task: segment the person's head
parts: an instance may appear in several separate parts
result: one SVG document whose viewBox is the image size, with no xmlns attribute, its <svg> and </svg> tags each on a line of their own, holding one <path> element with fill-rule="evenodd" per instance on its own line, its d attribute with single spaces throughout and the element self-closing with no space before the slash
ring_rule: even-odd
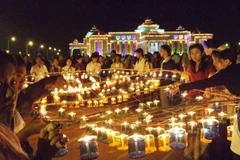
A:
<svg viewBox="0 0 240 160">
<path fill-rule="evenodd" d="M 59 60 L 63 60 L 64 59 L 62 55 L 60 55 L 59 58 Z"/>
<path fill-rule="evenodd" d="M 120 62 L 121 58 L 121 55 L 120 54 L 116 54 L 115 60 L 116 62 Z"/>
<path fill-rule="evenodd" d="M 209 39 L 206 41 L 204 41 L 205 47 L 206 45 L 206 50 L 205 51 L 206 55 L 211 55 L 213 50 L 219 47 L 220 46 L 220 42 L 218 40 L 214 39 Z"/>
<path fill-rule="evenodd" d="M 136 52 L 136 56 L 138 59 L 143 58 L 144 54 L 144 53 L 142 48 L 138 48 L 135 52 Z"/>
<path fill-rule="evenodd" d="M 43 60 L 41 56 L 37 56 L 35 60 L 37 65 L 42 65 L 43 64 Z"/>
<path fill-rule="evenodd" d="M 156 59 L 160 59 L 160 53 L 158 52 L 154 52 L 153 54 L 153 58 Z"/>
<path fill-rule="evenodd" d="M 234 64 L 236 63 L 236 59 L 237 55 L 236 54 L 232 49 L 228 48 L 227 48 L 223 50 L 213 50 L 212 55 L 213 63 L 217 70 L 219 70 L 227 68 L 229 65 Z"/>
<path fill-rule="evenodd" d="M 27 54 L 23 55 L 24 63 L 25 61 L 26 65 L 29 60 L 29 58 Z"/>
<path fill-rule="evenodd" d="M 112 50 L 111 53 L 111 57 L 115 57 L 116 53 L 116 50 Z"/>
<path fill-rule="evenodd" d="M 18 90 L 18 93 L 23 89 L 25 80 L 26 72 L 26 65 L 22 57 L 18 55 L 13 55 L 14 60 L 15 58 L 16 63 L 15 67 L 16 71 L 16 86 Z"/>
<path fill-rule="evenodd" d="M 53 66 L 58 66 L 59 62 L 58 58 L 54 58 L 53 61 Z"/>
<path fill-rule="evenodd" d="M 72 61 L 69 57 L 66 62 L 66 64 L 69 68 L 72 64 Z"/>
<path fill-rule="evenodd" d="M 76 59 L 77 63 L 81 64 L 83 61 L 83 60 L 82 56 L 78 56 Z"/>
<path fill-rule="evenodd" d="M 91 59 L 93 63 L 96 63 L 98 60 L 98 55 L 95 51 L 94 53 L 92 53 Z"/>
<path fill-rule="evenodd" d="M 104 62 L 105 58 L 103 56 L 99 56 L 99 61 L 100 63 Z"/>
<path fill-rule="evenodd" d="M 195 63 L 200 62 L 201 62 L 201 60 L 204 54 L 204 49 L 202 45 L 198 43 L 194 44 L 189 47 L 189 52 L 191 60 L 193 60 Z"/>
<path fill-rule="evenodd" d="M 16 81 L 16 71 L 15 67 L 16 63 L 14 59 L 11 55 L 7 54 L 4 52 L 0 51 L 0 121 L 6 120 L 10 119 L 13 115 L 15 109 L 16 103 L 17 94 Z"/>
<path fill-rule="evenodd" d="M 169 45 L 162 45 L 160 49 L 160 53 L 161 57 L 163 57 L 165 59 L 171 55 L 171 49 Z"/>
</svg>

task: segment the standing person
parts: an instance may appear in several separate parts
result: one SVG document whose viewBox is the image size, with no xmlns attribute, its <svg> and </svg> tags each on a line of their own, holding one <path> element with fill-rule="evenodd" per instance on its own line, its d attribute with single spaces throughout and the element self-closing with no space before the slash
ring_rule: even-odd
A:
<svg viewBox="0 0 240 160">
<path fill-rule="evenodd" d="M 58 58 L 54 58 L 53 61 L 52 68 L 51 66 L 50 72 L 61 72 L 61 67 L 59 66 L 59 62 Z"/>
<path fill-rule="evenodd" d="M 120 54 L 116 54 L 114 63 L 112 63 L 111 68 L 112 70 L 116 69 L 114 70 L 119 69 L 124 69 L 124 66 L 122 62 L 121 61 L 121 55 Z"/>
<path fill-rule="evenodd" d="M 64 67 L 65 65 L 65 60 L 63 56 L 61 55 L 60 54 L 58 61 L 59 59 L 59 63 L 60 67 Z"/>
<path fill-rule="evenodd" d="M 140 76 L 143 76 L 144 73 L 149 71 L 149 62 L 144 58 L 144 54 L 142 49 L 140 48 L 139 48 L 134 52 L 136 52 L 136 56 L 138 60 L 137 61 L 134 67 L 134 69 L 138 71 Z"/>
<path fill-rule="evenodd" d="M 93 53 L 91 57 L 91 62 L 87 64 L 86 70 L 88 75 L 89 74 L 97 75 L 97 73 L 101 72 L 101 65 L 98 61 L 98 55 L 97 53 Z"/>
<path fill-rule="evenodd" d="M 30 75 L 30 71 L 32 66 L 32 64 L 33 63 L 29 62 L 29 58 L 27 54 L 26 53 L 23 57 L 26 67 L 27 71 L 27 75 Z"/>
<path fill-rule="evenodd" d="M 85 66 L 83 62 L 83 57 L 82 56 L 78 56 L 77 58 L 76 56 L 75 70 L 77 71 L 81 71 L 86 70 Z"/>
<path fill-rule="evenodd" d="M 0 72 L 1 82 L 0 91 L 1 89 L 0 96 L 0 159 L 3 160 L 7 159 L 20 160 L 30 160 L 26 153 L 22 150 L 19 140 L 14 133 L 10 130 L 11 126 L 11 122 L 13 115 L 15 111 L 15 106 L 17 98 L 17 90 L 15 80 L 16 82 L 16 72 L 15 67 L 16 63 L 13 58 L 8 54 L 0 52 Z M 52 157 L 58 150 L 60 148 L 64 146 L 66 142 L 65 137 L 63 140 L 63 135 L 58 132 L 57 127 L 52 124 L 50 124 L 41 130 L 39 137 L 38 145 L 38 149 L 36 154 L 33 160 L 50 160 Z M 47 135 L 53 135 L 50 137 Z"/>
<path fill-rule="evenodd" d="M 36 62 L 36 64 L 35 65 L 31 67 L 30 74 L 35 78 L 35 82 L 38 81 L 46 76 L 47 76 L 48 72 L 47 68 L 44 64 L 43 60 L 41 56 L 37 56 L 35 60 Z"/>
<path fill-rule="evenodd" d="M 190 59 L 190 64 L 188 68 L 188 72 L 190 77 L 190 82 L 192 82 L 208 78 L 210 74 L 216 73 L 215 72 L 215 67 L 205 59 L 204 53 L 204 49 L 202 45 L 197 43 L 192 45 L 189 48 Z M 193 99 L 201 93 L 196 91 L 190 90 L 188 93 L 188 95 L 189 99 Z"/>
<path fill-rule="evenodd" d="M 152 65 L 153 63 L 153 68 L 160 68 L 161 60 L 160 53 L 158 52 L 154 52 L 153 55 L 153 60 Z"/>
<path fill-rule="evenodd" d="M 224 85 L 229 91 L 229 92 L 235 96 L 240 96 L 240 74 L 238 74 L 240 69 L 240 64 L 236 64 L 236 54 L 232 50 L 228 48 L 229 49 L 219 50 L 214 50 L 212 53 L 213 63 L 216 68 L 219 71 L 211 77 L 206 79 L 201 80 L 185 84 L 180 85 L 172 90 L 173 95 L 174 94 L 180 91 L 182 91 L 194 89 L 206 89 L 204 88 L 219 86 Z M 240 160 L 240 127 L 240 113 L 238 112 L 237 116 L 234 120 L 234 125 L 233 129 L 231 145 L 231 149 L 233 153 L 233 160 Z M 226 142 L 226 144 L 219 144 L 216 149 L 220 149 L 220 152 L 216 151 L 217 154 L 215 155 L 214 159 L 222 159 L 227 160 L 229 156 L 229 147 Z M 220 140 L 224 140 L 226 141 L 226 127 L 222 135 L 220 132 Z"/>
<path fill-rule="evenodd" d="M 171 49 L 169 45 L 162 45 L 160 50 L 160 54 L 163 59 L 164 59 L 161 64 L 161 70 L 175 70 L 179 68 L 175 63 L 175 61 L 171 59 Z M 169 79 L 171 79 L 172 73 L 170 72 L 163 71 L 161 76 L 165 78 L 161 80 L 161 85 L 163 86 L 168 85 L 174 83 Z"/>
</svg>

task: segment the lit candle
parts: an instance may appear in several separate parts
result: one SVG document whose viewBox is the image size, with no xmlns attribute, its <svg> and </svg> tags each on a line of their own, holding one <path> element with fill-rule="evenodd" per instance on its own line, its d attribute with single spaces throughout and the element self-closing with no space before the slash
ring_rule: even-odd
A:
<svg viewBox="0 0 240 160">
<path fill-rule="evenodd" d="M 203 97 L 201 96 L 197 96 L 196 99 L 199 103 L 200 102 L 203 100 Z"/>
<path fill-rule="evenodd" d="M 147 127 L 146 130 L 147 130 L 147 134 L 152 134 L 152 132 L 153 128 L 151 127 Z"/>
<path fill-rule="evenodd" d="M 224 117 L 228 116 L 227 115 L 227 114 L 223 112 L 219 112 L 221 113 L 218 113 L 218 115 L 220 123 L 226 123 L 226 121 L 224 121 Z"/>
<path fill-rule="evenodd" d="M 196 134 L 197 132 L 197 123 L 193 121 L 191 121 L 187 123 L 188 125 L 188 133 L 191 134 Z"/>
<path fill-rule="evenodd" d="M 219 121 L 215 119 L 206 119 L 204 122 L 204 137 L 207 139 L 211 140 L 216 139 L 219 135 Z"/>
<path fill-rule="evenodd" d="M 127 123 L 126 121 L 120 125 L 122 125 L 122 132 L 123 130 L 126 134 L 129 124 L 130 123 Z"/>
<path fill-rule="evenodd" d="M 147 134 L 149 135 L 145 135 L 145 143 L 146 149 L 145 147 L 146 153 L 151 153 L 156 151 L 155 143 L 154 138 L 154 136 L 150 134 L 151 135 Z"/>
<path fill-rule="evenodd" d="M 120 95 L 118 96 L 117 97 L 118 103 L 121 103 L 122 101 L 122 96 Z"/>
<path fill-rule="evenodd" d="M 103 103 L 106 104 L 108 103 L 108 98 L 107 97 L 103 97 Z"/>
<path fill-rule="evenodd" d="M 185 78 L 183 77 L 181 77 L 180 80 L 181 83 L 185 83 Z"/>
<path fill-rule="evenodd" d="M 193 119 L 193 115 L 196 113 L 192 111 L 188 112 L 187 114 L 191 116 L 191 119 Z"/>
<path fill-rule="evenodd" d="M 111 98 L 111 104 L 116 104 L 116 98 L 112 97 L 114 98 Z"/>
<path fill-rule="evenodd" d="M 72 121 L 76 120 L 75 119 L 76 113 L 72 112 L 71 111 L 68 115 L 68 118 Z"/>
<path fill-rule="evenodd" d="M 136 89 L 136 95 L 140 95 L 141 94 L 140 89 Z"/>
<path fill-rule="evenodd" d="M 92 107 L 92 101 L 90 100 L 87 102 L 88 106 L 86 107 L 90 107 L 88 108 Z"/>
<path fill-rule="evenodd" d="M 147 103 L 146 101 L 146 105 L 150 108 L 154 107 L 153 106 L 153 105 L 152 101 L 148 101 Z"/>
<path fill-rule="evenodd" d="M 59 114 L 59 118 L 63 118 L 65 115 L 65 109 L 61 108 L 58 110 Z"/>
<path fill-rule="evenodd" d="M 173 74 L 172 77 L 172 81 L 176 81 L 176 76 L 177 78 L 176 74 Z"/>
<path fill-rule="evenodd" d="M 184 120 L 182 119 L 186 117 L 186 115 L 182 114 L 180 114 L 179 117 L 182 122 Z"/>
<path fill-rule="evenodd" d="M 185 130 L 182 128 L 181 128 L 175 127 L 177 128 L 173 128 L 169 130 L 170 136 L 170 147 L 174 149 L 182 149 L 186 148 L 185 135 Z"/>
<path fill-rule="evenodd" d="M 128 107 L 125 107 L 121 109 L 124 111 L 124 114 L 127 114 L 127 111 L 130 109 Z"/>
<path fill-rule="evenodd" d="M 124 94 L 123 96 L 123 100 L 124 102 L 128 101 L 128 99 L 127 94 Z"/>
<path fill-rule="evenodd" d="M 150 88 L 150 92 L 153 92 L 154 90 L 154 86 L 152 85 L 148 88 Z"/>
<path fill-rule="evenodd" d="M 103 100 L 99 100 L 99 106 L 102 107 L 104 106 Z"/>
<path fill-rule="evenodd" d="M 117 146 L 116 137 L 117 136 L 120 134 L 118 131 L 110 131 L 110 133 L 108 135 L 109 146 L 112 147 Z"/>
<path fill-rule="evenodd" d="M 170 141 L 170 139 L 169 134 L 165 133 L 158 136 L 158 141 L 159 151 L 167 152 L 171 150 L 170 145 L 169 147 Z"/>
<path fill-rule="evenodd" d="M 92 107 L 98 107 L 98 103 L 99 104 L 97 100 L 94 100 L 94 106 Z"/>
<path fill-rule="evenodd" d="M 144 94 L 149 94 L 149 88 L 144 88 Z"/>
<path fill-rule="evenodd" d="M 133 135 L 129 137 L 128 140 L 128 154 L 129 158 L 140 158 L 145 156 L 146 155 L 145 148 L 145 137 L 141 135 Z"/>
<path fill-rule="evenodd" d="M 98 147 L 97 147 L 98 145 L 96 139 L 98 138 L 95 136 L 87 136 L 82 138 L 81 138 L 78 140 L 80 149 L 80 158 L 83 160 L 87 160 L 94 159 L 98 157 Z"/>
<path fill-rule="evenodd" d="M 128 140 L 128 135 L 122 134 L 118 136 L 116 136 L 117 148 L 117 150 L 127 150 L 128 148 L 127 142 Z"/>
<path fill-rule="evenodd" d="M 181 94 L 182 98 L 182 102 L 186 102 L 187 100 L 187 92 L 185 92 Z"/>
<path fill-rule="evenodd" d="M 205 111 L 207 116 L 210 116 L 211 114 L 214 110 L 211 108 L 206 108 Z"/>
<path fill-rule="evenodd" d="M 121 111 L 121 109 L 117 108 L 115 111 L 116 115 L 120 115 L 119 114 Z"/>
<path fill-rule="evenodd" d="M 160 101 L 158 100 L 154 100 L 153 102 L 155 107 L 158 107 L 156 108 L 160 107 Z"/>
</svg>

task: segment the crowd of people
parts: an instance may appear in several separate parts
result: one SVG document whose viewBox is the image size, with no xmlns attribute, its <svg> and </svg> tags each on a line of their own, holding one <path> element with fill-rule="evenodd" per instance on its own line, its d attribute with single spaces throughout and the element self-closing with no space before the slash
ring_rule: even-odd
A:
<svg viewBox="0 0 240 160">
<path fill-rule="evenodd" d="M 60 74 L 46 77 L 50 72 L 55 73 L 59 73 L 73 71 L 84 71 L 90 74 L 97 74 L 103 69 L 130 69 L 138 71 L 140 76 L 153 69 L 161 70 L 163 75 L 171 77 L 174 72 L 181 73 L 185 78 L 185 84 L 174 84 L 171 93 L 175 94 L 180 91 L 189 90 L 188 95 L 189 99 L 193 99 L 197 96 L 204 93 L 195 91 L 192 89 L 204 89 L 209 87 L 220 86 L 234 96 L 240 96 L 240 77 L 238 73 L 240 68 L 237 53 L 227 46 L 221 45 L 212 39 L 205 42 L 206 49 L 200 44 L 194 44 L 189 47 L 189 54 L 183 54 L 180 56 L 177 54 L 172 54 L 170 46 L 166 45 L 162 45 L 160 51 L 144 54 L 143 49 L 139 48 L 136 51 L 136 56 L 126 55 L 128 56 L 122 56 L 113 50 L 109 56 L 103 57 L 97 52 L 92 53 L 91 57 L 79 55 L 65 59 L 61 56 L 54 58 L 51 63 L 43 57 L 40 53 L 36 56 L 34 66 L 29 60 L 27 54 L 22 57 L 18 55 L 10 55 L 3 52 L 0 53 L 0 139 L 0 159 L 24 159 L 47 160 L 52 158 L 60 148 L 63 148 L 67 142 L 67 138 L 58 130 L 57 126 L 52 123 L 40 121 L 39 118 L 34 118 L 30 123 L 26 124 L 21 116 L 31 109 L 33 103 L 39 99 L 50 94 L 49 88 L 55 87 L 60 88 L 64 86 L 66 82 Z M 240 159 L 240 133 L 239 129 L 240 117 L 240 112 L 234 121 L 233 136 L 231 147 L 234 160 Z M 27 140 L 30 135 L 39 133 L 38 151 L 34 154 Z M 23 90 L 23 86 L 26 74 L 34 77 L 35 83 Z M 161 81 L 161 85 L 169 85 L 175 83 L 170 79 Z"/>
</svg>

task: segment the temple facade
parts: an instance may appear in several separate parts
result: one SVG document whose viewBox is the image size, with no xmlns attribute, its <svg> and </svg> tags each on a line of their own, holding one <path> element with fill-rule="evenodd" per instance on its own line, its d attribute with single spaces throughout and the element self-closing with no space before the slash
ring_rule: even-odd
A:
<svg viewBox="0 0 240 160">
<path fill-rule="evenodd" d="M 71 43 L 69 43 L 70 55 L 72 55 L 75 49 L 79 49 L 82 54 L 86 54 L 90 55 L 96 51 L 101 55 L 105 56 L 113 50 L 115 49 L 118 54 L 127 55 L 134 55 L 137 48 L 142 48 L 145 53 L 150 52 L 152 53 L 160 50 L 160 47 L 164 44 L 170 45 L 172 49 L 172 53 L 182 54 L 183 53 L 188 53 L 188 49 L 191 44 L 195 43 L 199 43 L 203 44 L 205 40 L 213 38 L 213 34 L 209 33 L 200 33 L 199 31 L 191 32 L 187 30 L 180 26 L 174 31 L 166 31 L 163 29 L 159 28 L 159 25 L 152 22 L 148 17 L 143 24 L 139 25 L 135 31 L 131 32 L 113 32 L 105 33 L 100 30 L 94 25 L 91 30 L 87 33 L 82 43 L 76 39 Z"/>
</svg>

